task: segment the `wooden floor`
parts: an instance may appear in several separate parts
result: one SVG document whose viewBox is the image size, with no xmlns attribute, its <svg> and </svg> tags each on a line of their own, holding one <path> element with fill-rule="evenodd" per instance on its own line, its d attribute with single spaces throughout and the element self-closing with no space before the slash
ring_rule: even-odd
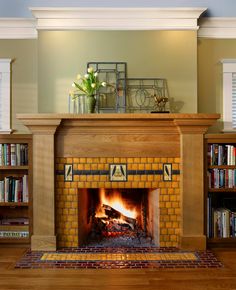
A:
<svg viewBox="0 0 236 290">
<path fill-rule="evenodd" d="M 84 269 L 80 270 L 58 269 L 50 269 L 46 270 L 38 269 L 22 270 L 14 268 L 15 261 L 20 258 L 25 249 L 23 248 L 6 248 L 0 247 L 0 290 L 10 289 L 33 290 L 48 290 L 46 289 L 67 290 L 102 290 L 151 290 L 155 289 L 160 290 L 189 290 L 187 289 L 202 290 L 236 290 L 236 249 L 218 249 L 214 251 L 218 257 L 223 263 L 225 267 L 218 269 L 162 269 L 158 270 L 148 269 L 143 270 L 139 269 L 113 270 L 104 270 Z"/>
</svg>

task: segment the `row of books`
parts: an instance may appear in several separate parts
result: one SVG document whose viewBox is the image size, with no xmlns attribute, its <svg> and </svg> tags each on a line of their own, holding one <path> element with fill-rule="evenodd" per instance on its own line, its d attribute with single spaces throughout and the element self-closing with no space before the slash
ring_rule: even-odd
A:
<svg viewBox="0 0 236 290">
<path fill-rule="evenodd" d="M 0 180 L 0 202 L 28 202 L 29 198 L 28 193 L 28 175 L 24 175 L 21 177 L 6 176 L 3 180 Z"/>
<path fill-rule="evenodd" d="M 28 144 L 15 144 L 3 143 L 5 144 L 0 144 L 0 166 L 17 166 L 28 165 Z"/>
<path fill-rule="evenodd" d="M 209 144 L 208 147 L 208 164 L 212 166 L 215 165 L 236 165 L 236 148 L 234 145 L 214 144 Z"/>
<path fill-rule="evenodd" d="M 207 235 L 208 238 L 223 238 L 236 237 L 236 212 L 229 210 L 231 209 L 225 208 L 212 208 L 212 200 L 210 196 L 209 196 L 207 200 Z"/>
<path fill-rule="evenodd" d="M 8 230 L 10 231 L 4 231 L 0 230 L 0 238 L 28 238 L 29 236 L 29 231 L 14 231 Z"/>
<path fill-rule="evenodd" d="M 25 226 L 29 225 L 29 218 L 25 217 L 18 217 L 14 218 L 10 217 L 4 218 L 2 217 L 0 220 L 0 227 L 7 226 L 5 227 L 10 226 Z"/>
<path fill-rule="evenodd" d="M 207 175 L 209 188 L 216 188 L 214 189 L 221 188 L 235 188 L 236 186 L 236 169 L 222 169 L 214 168 L 209 170 L 208 169 Z"/>
<path fill-rule="evenodd" d="M 20 217 L 16 218 L 4 218 L 0 219 L 0 238 L 28 238 L 29 236 L 29 219 L 24 217 Z"/>
</svg>

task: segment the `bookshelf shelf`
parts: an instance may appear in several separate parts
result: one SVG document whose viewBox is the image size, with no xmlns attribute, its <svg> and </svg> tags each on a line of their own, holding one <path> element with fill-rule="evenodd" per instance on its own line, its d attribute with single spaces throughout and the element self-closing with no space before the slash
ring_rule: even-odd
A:
<svg viewBox="0 0 236 290">
<path fill-rule="evenodd" d="M 0 207 L 28 207 L 29 205 L 29 203 L 27 202 L 0 202 Z"/>
<path fill-rule="evenodd" d="M 21 134 L 5 135 L 0 135 L 0 244 L 4 243 L 11 244 L 29 244 L 32 231 L 32 154 L 32 135 L 28 134 Z"/>
<path fill-rule="evenodd" d="M 209 164 L 208 169 L 216 169 L 214 168 L 219 169 L 236 169 L 236 166 L 234 165 L 210 165 Z"/>
<path fill-rule="evenodd" d="M 1 238 L 0 236 L 0 243 L 3 244 L 28 244 L 30 243 L 30 239 L 28 238 Z"/>
<path fill-rule="evenodd" d="M 19 170 L 29 170 L 29 166 L 0 166 L 0 170 L 12 170 L 10 171 Z"/>
<path fill-rule="evenodd" d="M 236 246 L 236 134 L 226 133 L 220 134 L 209 134 L 205 135 L 205 201 L 206 199 L 205 208 L 205 232 L 207 236 L 207 245 L 217 247 Z"/>
<path fill-rule="evenodd" d="M 223 192 L 230 193 L 236 193 L 236 188 L 210 188 L 209 187 L 208 192 L 217 193 L 225 193 Z"/>
</svg>

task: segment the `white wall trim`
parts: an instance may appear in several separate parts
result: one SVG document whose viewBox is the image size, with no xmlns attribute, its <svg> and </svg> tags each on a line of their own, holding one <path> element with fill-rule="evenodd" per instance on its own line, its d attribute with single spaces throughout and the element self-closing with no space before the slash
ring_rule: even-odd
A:
<svg viewBox="0 0 236 290">
<path fill-rule="evenodd" d="M 0 18 L 0 39 L 33 39 L 37 38 L 36 21 L 35 19 L 15 18 Z"/>
<path fill-rule="evenodd" d="M 223 131 L 226 132 L 235 132 L 235 128 L 233 128 L 232 115 L 233 117 L 232 110 L 232 81 L 233 73 L 236 73 L 236 59 L 222 59 L 221 62 L 223 65 L 223 122 L 224 126 Z"/>
<path fill-rule="evenodd" d="M 65 8 L 55 8 L 35 7 L 30 9 L 36 19 L 18 18 L 0 18 L 0 39 L 33 39 L 37 38 L 37 29 L 41 30 L 73 30 L 77 29 L 92 30 L 173 30 L 197 30 L 199 24 L 198 37 L 210 38 L 229 39 L 236 38 L 236 17 L 223 18 L 219 17 L 203 17 L 198 20 L 199 16 L 207 9 L 203 8 Z"/>
<path fill-rule="evenodd" d="M 11 59 L 0 59 L 0 133 L 9 133 L 11 132 L 10 123 L 10 103 L 11 91 L 10 87 L 11 83 Z"/>
<path fill-rule="evenodd" d="M 234 17 L 223 18 L 219 17 L 204 17 L 199 20 L 199 24 L 200 28 L 198 32 L 198 37 L 210 38 L 227 39 L 231 39 L 236 38 L 236 18 Z"/>
<path fill-rule="evenodd" d="M 39 30 L 73 30 L 77 29 L 90 30 L 197 30 L 198 26 L 197 21 L 199 17 L 207 8 L 136 8 L 75 8 L 71 8 L 67 7 L 59 8 L 34 7 L 30 9 L 33 15 L 37 20 L 37 24 L 36 28 Z"/>
</svg>

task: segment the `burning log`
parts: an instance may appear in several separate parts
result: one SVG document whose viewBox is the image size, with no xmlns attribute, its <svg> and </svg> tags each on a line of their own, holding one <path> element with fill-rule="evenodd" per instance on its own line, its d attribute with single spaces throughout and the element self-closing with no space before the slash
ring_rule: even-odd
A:
<svg viewBox="0 0 236 290">
<path fill-rule="evenodd" d="M 108 205 L 103 204 L 103 209 L 104 207 L 105 212 L 109 219 L 115 219 L 119 220 L 119 225 L 123 225 L 125 228 L 125 224 L 127 224 L 132 228 L 130 229 L 134 230 L 136 226 L 136 219 L 128 217 L 122 214 L 120 211 L 116 210 L 110 206 Z"/>
</svg>

